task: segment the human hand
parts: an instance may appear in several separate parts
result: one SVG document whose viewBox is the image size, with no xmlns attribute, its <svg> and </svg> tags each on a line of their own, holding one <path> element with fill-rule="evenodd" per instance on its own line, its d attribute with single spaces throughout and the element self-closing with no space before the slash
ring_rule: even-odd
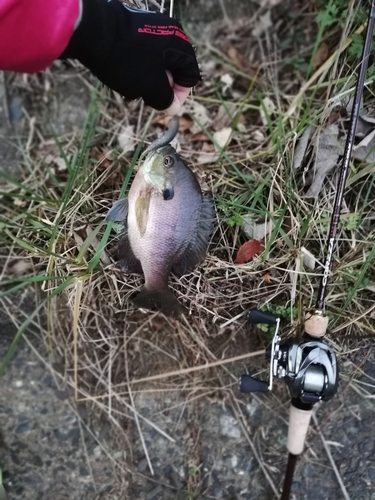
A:
<svg viewBox="0 0 375 500">
<path fill-rule="evenodd" d="M 103 83 L 128 99 L 143 98 L 146 104 L 158 110 L 167 110 L 168 114 L 176 114 L 188 95 L 191 87 L 195 86 L 200 79 L 200 72 L 193 47 L 178 22 L 164 14 L 126 7 L 117 0 L 83 0 L 82 18 L 67 47 L 60 58 L 75 58 L 79 60 L 97 76 Z"/>
</svg>

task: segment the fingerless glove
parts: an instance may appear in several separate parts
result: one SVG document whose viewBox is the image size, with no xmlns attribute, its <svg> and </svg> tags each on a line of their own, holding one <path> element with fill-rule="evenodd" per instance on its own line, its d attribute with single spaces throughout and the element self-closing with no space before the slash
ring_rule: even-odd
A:
<svg viewBox="0 0 375 500">
<path fill-rule="evenodd" d="M 167 15 L 156 12 L 129 8 L 117 0 L 83 0 L 82 18 L 67 47 L 59 59 L 76 58 L 105 84 L 128 99 L 143 98 L 145 103 L 158 110 L 166 109 L 172 103 L 174 95 L 165 70 L 169 70 L 177 84 L 187 87 L 194 87 L 201 78 L 194 49 L 178 22 Z"/>
</svg>

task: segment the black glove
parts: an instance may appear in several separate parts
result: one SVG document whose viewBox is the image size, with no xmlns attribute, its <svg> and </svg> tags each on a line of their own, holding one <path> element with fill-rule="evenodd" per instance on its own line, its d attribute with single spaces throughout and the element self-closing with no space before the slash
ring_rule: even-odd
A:
<svg viewBox="0 0 375 500">
<path fill-rule="evenodd" d="M 176 84 L 187 87 L 194 87 L 201 78 L 193 47 L 178 22 L 164 14 L 126 7 L 117 0 L 83 0 L 82 18 L 60 59 L 73 58 L 77 59 L 105 84 L 128 99 L 143 98 L 146 104 L 158 110 L 168 109 L 173 100 L 173 93 L 165 69 L 170 71 Z"/>
</svg>

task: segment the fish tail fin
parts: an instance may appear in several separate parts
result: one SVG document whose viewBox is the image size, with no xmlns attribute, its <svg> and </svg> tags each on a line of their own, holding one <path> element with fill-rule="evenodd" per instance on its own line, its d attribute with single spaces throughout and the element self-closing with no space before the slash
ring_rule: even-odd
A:
<svg viewBox="0 0 375 500">
<path fill-rule="evenodd" d="M 154 310 L 161 312 L 167 316 L 178 316 L 187 312 L 183 306 L 179 302 L 173 293 L 168 288 L 157 291 L 158 290 L 148 290 L 147 288 L 143 288 L 143 290 L 137 295 L 133 301 L 136 307 Z"/>
</svg>

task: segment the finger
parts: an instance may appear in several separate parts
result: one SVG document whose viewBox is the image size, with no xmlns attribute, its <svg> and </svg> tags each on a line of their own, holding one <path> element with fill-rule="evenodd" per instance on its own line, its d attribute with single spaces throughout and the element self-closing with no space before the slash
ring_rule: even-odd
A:
<svg viewBox="0 0 375 500">
<path fill-rule="evenodd" d="M 174 98 L 172 104 L 166 109 L 166 113 L 171 116 L 178 114 L 182 107 L 191 90 L 190 88 L 180 86 L 176 84 L 175 83 L 173 87 L 174 93 Z"/>
</svg>

